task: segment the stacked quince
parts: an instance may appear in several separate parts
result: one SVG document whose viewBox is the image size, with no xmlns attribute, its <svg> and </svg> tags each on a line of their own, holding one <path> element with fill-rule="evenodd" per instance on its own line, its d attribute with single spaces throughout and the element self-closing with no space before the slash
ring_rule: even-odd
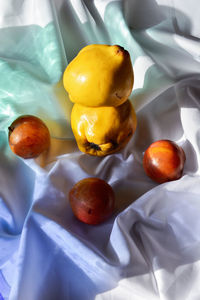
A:
<svg viewBox="0 0 200 300">
<path fill-rule="evenodd" d="M 137 123 L 136 115 L 133 107 L 128 99 L 133 87 L 134 75 L 129 53 L 123 48 L 117 45 L 112 46 L 108 45 L 90 45 L 83 48 L 67 67 L 64 73 L 63 78 L 64 86 L 69 95 L 70 100 L 74 103 L 71 114 L 71 126 L 78 146 L 81 151 L 91 155 L 104 156 L 116 152 L 126 145 L 135 131 Z"/>
</svg>

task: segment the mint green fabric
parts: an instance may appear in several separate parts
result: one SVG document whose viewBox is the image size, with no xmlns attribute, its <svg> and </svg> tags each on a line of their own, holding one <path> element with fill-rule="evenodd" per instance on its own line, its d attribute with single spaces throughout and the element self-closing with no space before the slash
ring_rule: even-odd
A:
<svg viewBox="0 0 200 300">
<path fill-rule="evenodd" d="M 62 85 L 62 75 L 67 63 L 65 58 L 54 22 L 51 22 L 43 28 L 36 25 L 23 26 L 12 28 L 8 28 L 0 29 L 0 40 L 1 40 L 0 55 L 0 130 L 7 132 L 7 128 L 15 118 L 23 114 L 31 114 L 36 115 L 44 120 L 47 124 L 51 132 L 51 135 L 55 137 L 67 137 L 71 136 L 71 132 L 69 122 L 69 116 L 72 104 L 68 101 L 68 97 Z"/>
</svg>

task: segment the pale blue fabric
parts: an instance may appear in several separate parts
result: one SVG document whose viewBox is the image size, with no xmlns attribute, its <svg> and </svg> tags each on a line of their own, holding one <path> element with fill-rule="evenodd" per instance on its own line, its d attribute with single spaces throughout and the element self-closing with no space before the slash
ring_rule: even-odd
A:
<svg viewBox="0 0 200 300">
<path fill-rule="evenodd" d="M 0 27 L 0 232 L 0 299 L 19 300 L 98 300 L 113 299 L 117 300 L 140 299 L 194 300 L 199 298 L 200 250 L 200 229 L 199 144 L 200 121 L 199 98 L 200 75 L 199 42 L 196 30 L 198 20 L 188 16 L 179 9 L 181 5 L 179 1 L 173 1 L 177 6 L 170 6 L 171 1 L 135 1 L 56 1 L 45 1 L 53 17 L 45 26 L 39 26 L 35 17 L 35 24 Z M 92 43 L 120 44 L 130 52 L 135 74 L 135 85 L 130 98 L 137 112 L 138 124 L 137 131 L 126 148 L 119 153 L 104 158 L 90 157 L 79 152 L 73 137 L 70 126 L 70 114 L 72 105 L 62 85 L 62 75 L 65 68 L 83 46 Z M 80 222 L 73 216 L 68 200 L 68 193 L 73 184 L 83 178 L 92 176 L 102 178 L 112 185 L 116 196 L 116 209 L 114 215 L 102 225 L 90 226 Z M 15 156 L 11 151 L 8 144 L 8 127 L 13 120 L 21 114 L 34 114 L 43 119 L 49 127 L 51 135 L 51 148 L 48 157 L 41 157 L 35 160 L 24 160 Z M 152 141 L 165 138 L 173 140 L 183 147 L 187 157 L 182 179 L 174 182 L 158 185 L 145 176 L 142 164 L 143 152 Z M 11 8 L 4 21 L 14 18 L 11 12 L 24 11 L 28 2 L 7 0 Z M 42 1 L 31 0 L 33 11 L 44 13 Z M 193 0 L 190 7 L 196 7 Z"/>
</svg>

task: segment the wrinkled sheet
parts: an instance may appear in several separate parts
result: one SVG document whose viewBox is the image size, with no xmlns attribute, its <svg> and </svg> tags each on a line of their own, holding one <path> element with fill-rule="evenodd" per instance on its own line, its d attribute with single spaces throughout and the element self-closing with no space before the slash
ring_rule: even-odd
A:
<svg viewBox="0 0 200 300">
<path fill-rule="evenodd" d="M 200 153 L 200 7 L 197 0 L 184 1 L 178 0 L 132 0 L 126 1 L 104 0 L 61 0 L 57 1 L 39 0 L 9 0 L 0 2 L 0 191 L 0 299 L 19 300 L 114 300 L 130 299 L 197 300 L 200 296 Z M 78 150 L 70 127 L 70 114 L 72 106 L 62 84 L 62 75 L 65 68 L 83 46 L 93 43 L 119 44 L 130 52 L 135 76 L 134 88 L 130 98 L 137 114 L 138 126 L 135 135 L 121 152 L 101 158 L 85 155 Z M 113 216 L 103 224 L 91 226 L 81 223 L 73 216 L 68 200 L 68 193 L 73 184 L 83 178 L 92 176 L 103 178 L 113 187 L 116 197 L 116 208 Z M 24 160 L 15 156 L 9 148 L 7 128 L 13 120 L 21 114 L 35 114 L 45 121 L 51 131 L 51 148 L 48 154 L 35 159 Z M 142 165 L 143 153 L 150 143 L 159 139 L 170 139 L 182 146 L 186 154 L 186 162 L 182 178 L 176 181 L 158 185 L 145 175 Z"/>
</svg>

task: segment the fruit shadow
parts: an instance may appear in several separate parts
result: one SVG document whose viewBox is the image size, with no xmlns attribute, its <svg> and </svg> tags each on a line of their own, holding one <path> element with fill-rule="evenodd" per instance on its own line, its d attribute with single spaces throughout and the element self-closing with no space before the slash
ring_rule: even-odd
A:
<svg viewBox="0 0 200 300">
<path fill-rule="evenodd" d="M 130 206 L 131 205 L 140 197 L 151 189 L 157 186 L 158 185 L 154 182 L 147 179 L 146 181 L 145 175 L 142 168 L 141 172 L 144 176 L 144 178 L 142 175 L 140 181 L 138 178 L 134 180 L 128 179 L 130 180 L 120 180 L 115 182 L 113 186 L 113 188 L 115 192 L 116 198 L 115 212 L 115 217 Z"/>
</svg>

